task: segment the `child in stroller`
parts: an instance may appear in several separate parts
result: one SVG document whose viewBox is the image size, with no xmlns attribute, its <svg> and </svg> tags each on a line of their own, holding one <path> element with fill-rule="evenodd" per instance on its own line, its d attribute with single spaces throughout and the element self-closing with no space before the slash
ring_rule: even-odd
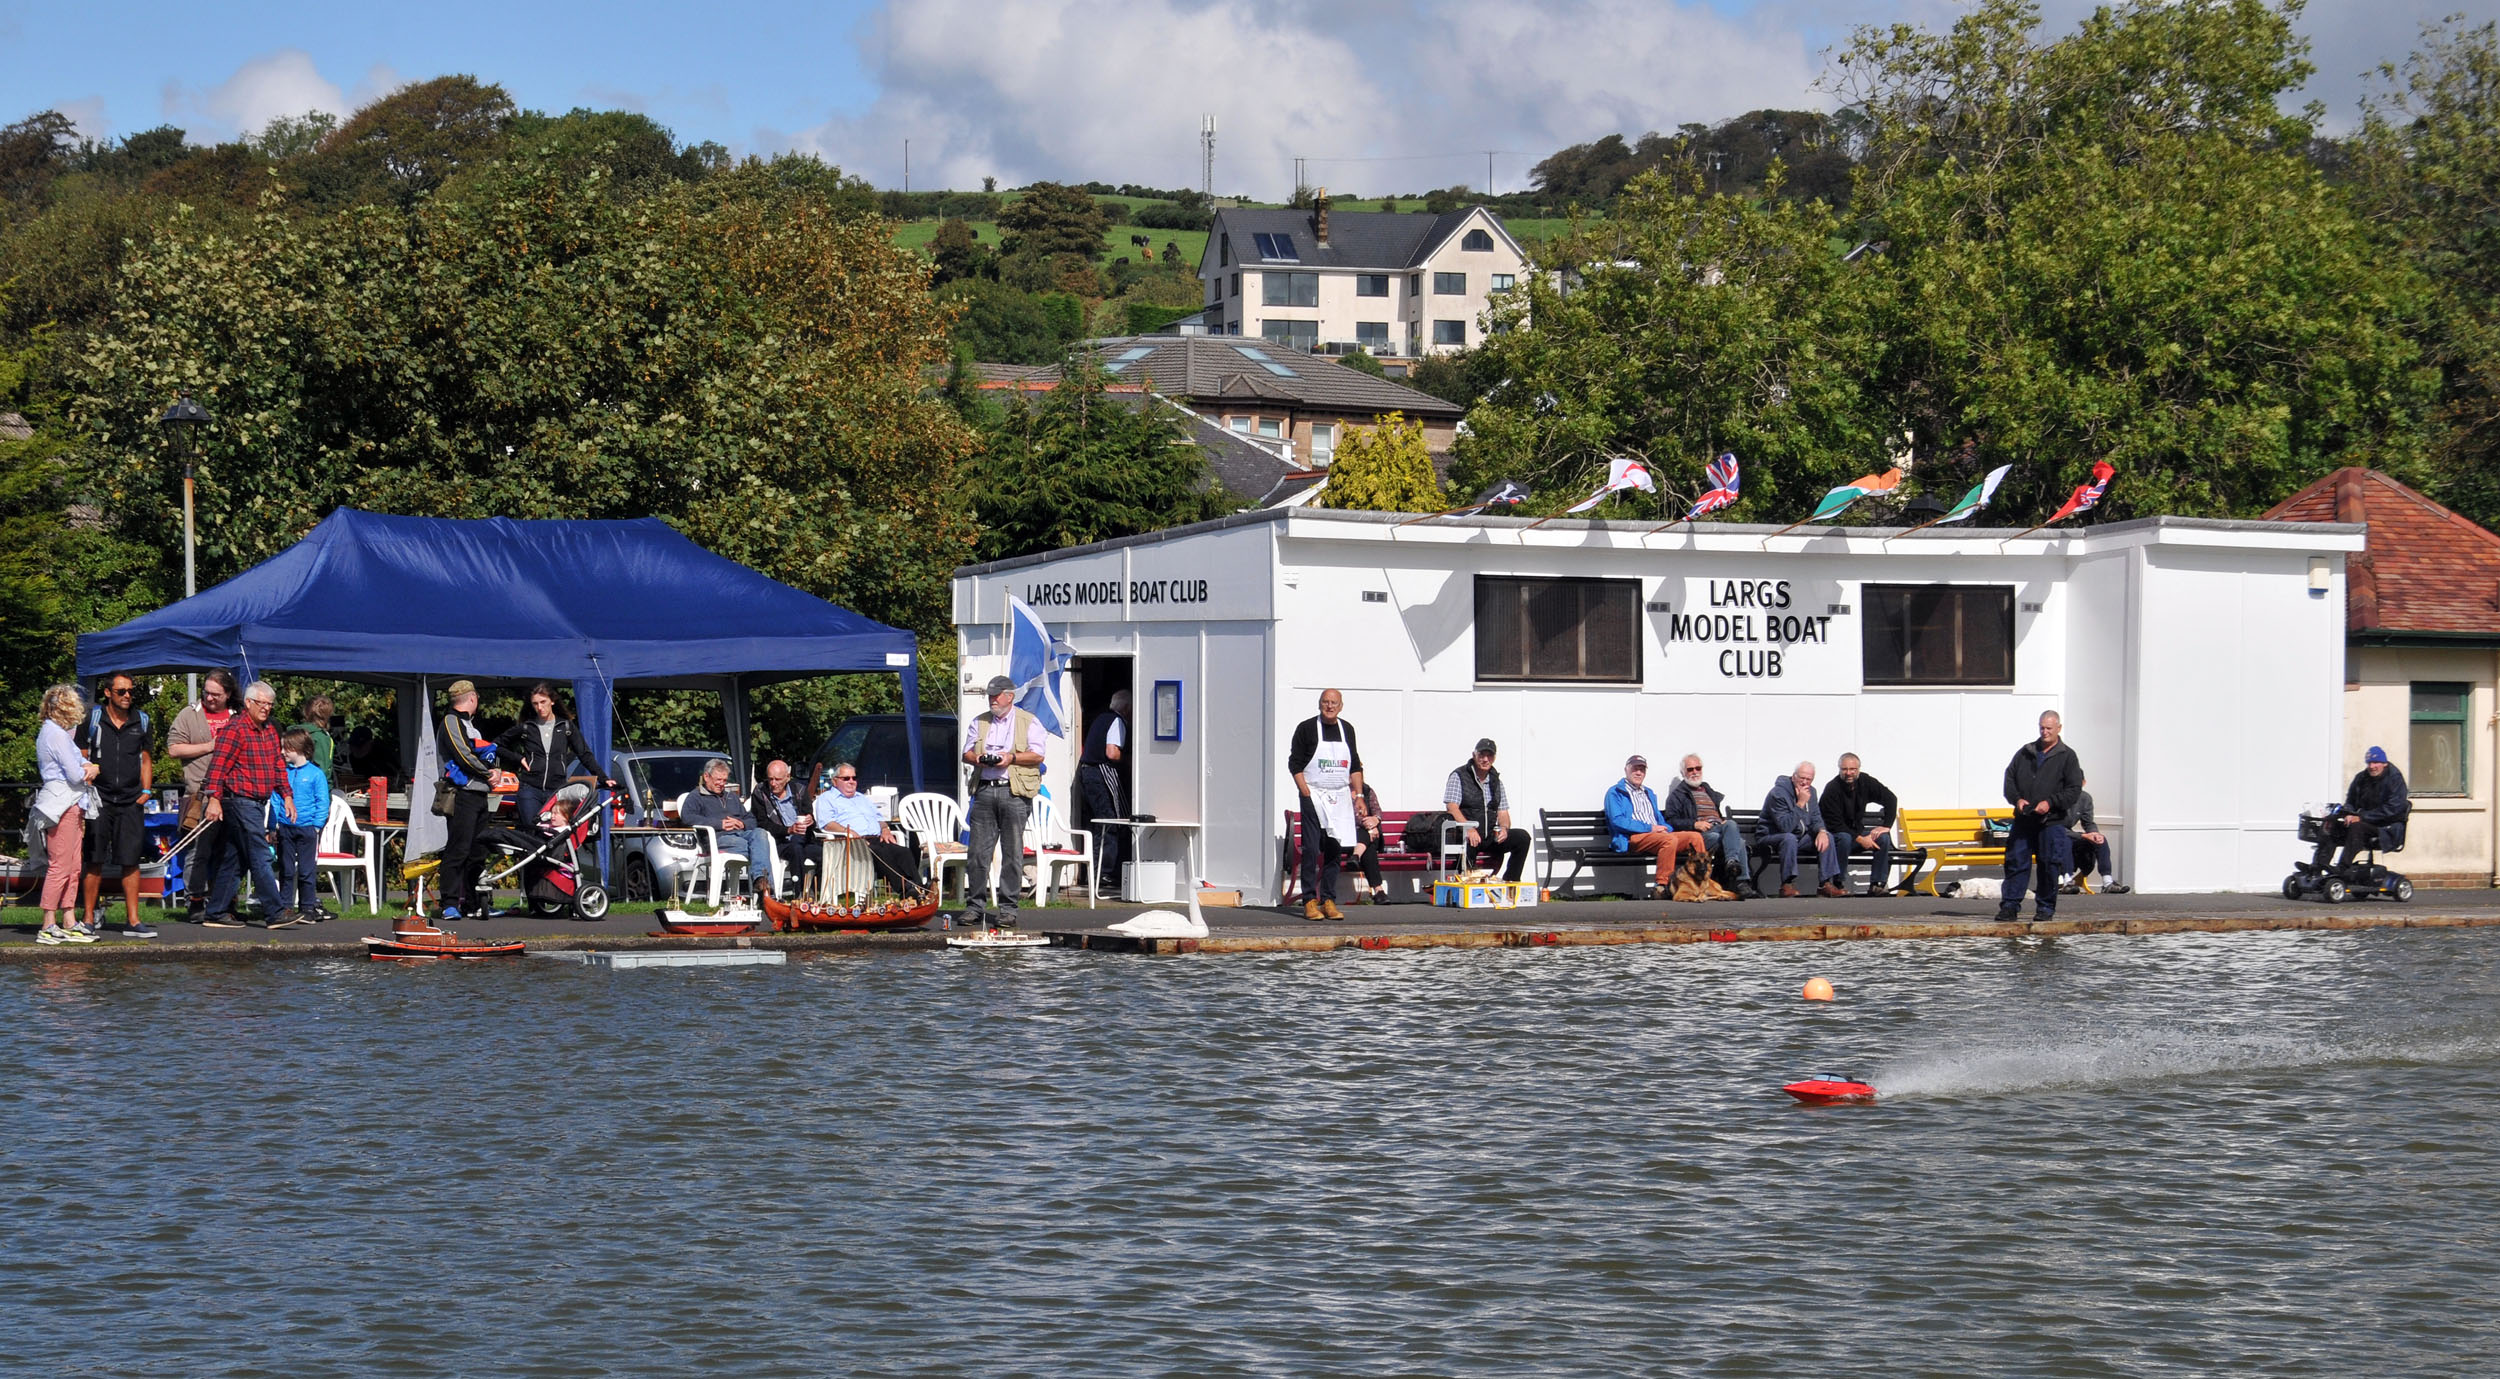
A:
<svg viewBox="0 0 2500 1379">
<path fill-rule="evenodd" d="M 610 901 L 603 887 L 582 877 L 582 853 L 606 799 L 590 805 L 591 786 L 575 781 L 552 796 L 537 818 L 518 827 L 499 827 L 481 831 L 480 842 L 501 852 L 505 861 L 480 883 L 487 890 L 517 873 L 528 913 L 548 917 L 568 913 L 584 921 L 595 921 L 605 916 Z"/>
</svg>

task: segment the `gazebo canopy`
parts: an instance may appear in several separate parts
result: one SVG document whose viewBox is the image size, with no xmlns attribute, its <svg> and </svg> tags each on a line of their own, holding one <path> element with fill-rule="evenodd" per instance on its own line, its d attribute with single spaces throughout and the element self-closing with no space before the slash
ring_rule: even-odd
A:
<svg viewBox="0 0 2500 1379">
<path fill-rule="evenodd" d="M 906 705 L 918 700 L 915 637 L 822 600 L 700 547 L 659 520 L 463 520 L 384 515 L 341 507 L 294 545 L 219 586 L 78 641 L 79 675 L 233 667 L 246 678 L 289 672 L 424 688 L 453 679 L 563 681 L 572 684 L 585 743 L 603 763 L 610 759 L 615 688 L 703 688 L 722 692 L 733 757 L 743 779 L 747 764 L 745 690 L 752 685 L 837 672 L 896 672 Z M 403 727 L 414 729 L 431 710 L 417 696 L 403 696 Z M 915 771 L 920 761 L 917 714 L 903 716 Z M 433 786 L 421 764 L 410 791 L 421 809 Z M 417 733 L 419 763 L 431 764 L 431 733 Z"/>
</svg>

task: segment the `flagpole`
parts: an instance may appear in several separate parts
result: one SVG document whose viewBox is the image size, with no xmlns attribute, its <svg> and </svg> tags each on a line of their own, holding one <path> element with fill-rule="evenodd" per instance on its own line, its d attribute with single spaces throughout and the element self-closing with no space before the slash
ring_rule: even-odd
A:
<svg viewBox="0 0 2500 1379">
<path fill-rule="evenodd" d="M 1427 514 L 1396 524 L 1397 528 L 1435 519 L 1469 512 L 1485 505 L 1470 505 L 1468 506 L 1431 514 Z"/>
<path fill-rule="evenodd" d="M 1883 540 L 1888 541 L 1899 536 L 1905 536 L 1938 524 L 1950 519 L 1954 515 L 1949 512 L 1944 516 L 1938 517 L 1887 536 Z"/>
<path fill-rule="evenodd" d="M 1796 529 L 1801 526 L 1814 522 L 1816 520 L 1811 514 L 1808 518 L 1799 520 L 1769 535 L 1765 540 L 1774 539 Z"/>
</svg>

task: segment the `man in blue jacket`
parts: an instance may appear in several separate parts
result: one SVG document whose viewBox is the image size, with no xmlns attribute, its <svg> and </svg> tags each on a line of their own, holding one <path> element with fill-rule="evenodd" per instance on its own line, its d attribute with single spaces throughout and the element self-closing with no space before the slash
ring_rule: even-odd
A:
<svg viewBox="0 0 2500 1379">
<path fill-rule="evenodd" d="M 1624 777 L 1608 790 L 1604 804 L 1613 850 L 1619 853 L 1656 855 L 1655 881 L 1661 893 L 1668 891 L 1679 857 L 1685 850 L 1706 851 L 1708 845 L 1698 832 L 1672 830 L 1663 821 L 1658 799 L 1645 783 L 1648 765 L 1644 756 L 1635 755 L 1626 760 Z"/>
<path fill-rule="evenodd" d="M 2037 891 L 2033 915 L 2037 922 L 2054 918 L 2060 878 L 2072 868 L 2071 836 L 2065 822 L 2075 814 L 2083 786 L 2084 775 L 2074 750 L 2062 742 L 2062 718 L 2051 710 L 2038 719 L 2039 737 L 2018 749 L 2005 771 L 2002 794 L 2015 811 L 2005 853 L 2003 892 L 1996 919 L 2011 923 L 2017 916 L 2033 870 L 2037 869 Z"/>
</svg>

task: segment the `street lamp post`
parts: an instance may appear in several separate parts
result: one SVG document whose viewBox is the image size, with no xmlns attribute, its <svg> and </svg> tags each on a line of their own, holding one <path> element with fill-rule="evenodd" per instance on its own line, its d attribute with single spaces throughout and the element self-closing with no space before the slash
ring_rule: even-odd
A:
<svg viewBox="0 0 2500 1379">
<path fill-rule="evenodd" d="M 186 394 L 178 394 L 178 399 L 159 419 L 159 424 L 168 427 L 173 445 L 183 464 L 183 484 L 185 597 L 196 595 L 195 543 L 195 480 L 193 430 L 212 421 L 211 414 Z M 188 702 L 197 702 L 197 676 L 186 675 Z"/>
</svg>

